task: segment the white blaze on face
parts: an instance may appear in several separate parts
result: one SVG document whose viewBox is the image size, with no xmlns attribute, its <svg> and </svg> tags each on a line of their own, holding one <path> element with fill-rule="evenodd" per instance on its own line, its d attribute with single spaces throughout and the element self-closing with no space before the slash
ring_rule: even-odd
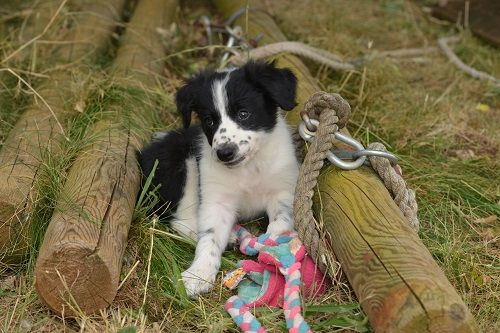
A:
<svg viewBox="0 0 500 333">
<path fill-rule="evenodd" d="M 212 146 L 213 151 L 216 151 L 219 146 L 226 143 L 235 143 L 239 148 L 236 158 L 247 157 L 252 151 L 258 140 L 256 139 L 260 136 L 258 132 L 243 129 L 234 121 L 228 116 L 229 106 L 226 86 L 230 78 L 231 73 L 229 70 L 223 79 L 214 81 L 212 85 L 212 96 L 215 109 L 220 113 L 220 124 L 216 132 L 213 137 Z"/>
<path fill-rule="evenodd" d="M 221 116 L 227 115 L 228 107 L 228 100 L 226 88 L 226 85 L 230 78 L 230 72 L 228 72 L 222 80 L 215 80 L 212 86 L 212 96 L 215 108 L 219 112 Z"/>
</svg>

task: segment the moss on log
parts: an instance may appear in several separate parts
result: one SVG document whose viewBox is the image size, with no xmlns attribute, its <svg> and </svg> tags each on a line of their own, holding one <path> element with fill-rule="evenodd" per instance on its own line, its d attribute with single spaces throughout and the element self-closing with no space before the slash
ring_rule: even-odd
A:
<svg viewBox="0 0 500 333">
<path fill-rule="evenodd" d="M 319 181 L 323 221 L 328 239 L 375 332 L 457 332 L 477 332 L 477 327 L 470 313 L 459 296 L 416 234 L 410 227 L 383 184 L 371 169 L 364 167 L 354 171 L 343 171 L 332 167 L 324 168 Z M 290 55 L 280 55 L 277 59 L 279 65 L 292 68 L 299 78 L 298 107 L 287 119 L 291 125 L 297 126 L 299 121 L 298 111 L 302 110 L 305 100 L 319 88 L 311 75 L 300 60 Z M 262 43 L 269 43 L 286 40 L 284 36 L 270 16 L 261 11 L 250 11 L 247 19 L 244 14 L 235 23 L 245 28 L 248 21 L 248 33 L 250 37 L 263 33 Z M 215 5 L 223 15 L 228 16 L 247 5 L 247 1 L 221 0 L 214 0 Z M 264 1 L 255 0 L 250 3 L 257 8 L 265 8 Z"/>
<path fill-rule="evenodd" d="M 77 308 L 85 313 L 93 313 L 110 305 L 117 292 L 123 256 L 140 182 L 140 171 L 134 154 L 149 137 L 148 132 L 152 125 L 140 100 L 134 103 L 131 111 L 126 99 L 108 107 L 102 118 L 94 126 L 91 134 L 92 144 L 79 155 L 70 170 L 59 201 L 46 233 L 35 270 L 37 292 L 46 304 L 56 312 L 72 316 Z M 173 20 L 177 5 L 177 0 L 140 0 L 128 25 L 114 65 L 114 82 L 120 82 L 125 89 L 140 90 L 155 88 L 156 76 L 163 70 L 163 48 L 156 28 L 169 26 Z"/>
<path fill-rule="evenodd" d="M 0 152 L 0 261 L 5 265 L 18 263 L 29 250 L 30 236 L 30 225 L 29 214 L 32 206 L 37 197 L 34 184 L 42 163 L 42 155 L 48 151 L 52 154 L 58 154 L 65 139 L 64 128 L 67 121 L 77 113 L 69 101 L 80 94 L 87 80 L 90 67 L 84 62 L 92 59 L 106 48 L 123 6 L 126 0 L 112 0 L 104 2 L 99 0 L 83 0 L 71 9 L 81 13 L 72 17 L 70 29 L 57 29 L 57 40 L 66 43 L 56 43 L 47 47 L 44 53 L 50 60 L 51 65 L 57 65 L 58 69 L 50 72 L 50 78 L 43 81 L 36 89 L 39 95 L 44 99 L 45 103 L 38 99 L 25 111 L 7 137 Z M 72 66 L 59 66 L 70 63 Z M 30 35 L 35 33 L 30 30 Z"/>
</svg>

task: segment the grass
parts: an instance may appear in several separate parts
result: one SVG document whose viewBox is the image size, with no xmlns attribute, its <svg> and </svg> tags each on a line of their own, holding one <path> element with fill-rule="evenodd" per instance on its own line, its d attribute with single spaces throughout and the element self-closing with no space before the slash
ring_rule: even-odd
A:
<svg viewBox="0 0 500 333">
<path fill-rule="evenodd" d="M 460 72 L 437 53 L 414 59 L 378 59 L 351 73 L 337 73 L 312 63 L 307 63 L 324 90 L 340 93 L 349 100 L 354 112 L 348 129 L 365 144 L 382 140 L 401 157 L 406 179 L 417 192 L 421 224 L 420 237 L 468 306 L 484 332 L 499 330 L 498 309 L 500 305 L 499 223 L 485 224 L 479 219 L 500 214 L 500 184 L 498 172 L 500 89 L 475 80 Z M 40 194 L 32 215 L 33 234 L 30 254 L 25 264 L 13 270 L 0 269 L 0 332 L 50 331 L 121 332 L 238 332 L 221 305 L 232 294 L 218 283 L 212 292 L 196 300 L 188 299 L 178 277 L 193 258 L 194 244 L 182 240 L 153 217 L 157 196 L 155 189 L 145 188 L 136 207 L 120 279 L 122 283 L 115 301 L 109 309 L 92 316 L 80 315 L 75 319 L 61 318 L 50 313 L 39 301 L 33 286 L 32 270 L 45 227 L 49 221 L 71 163 L 93 139 L 92 126 L 111 105 L 118 104 L 135 113 L 139 109 L 161 116 L 151 120 L 155 125 L 147 131 L 181 124 L 175 116 L 172 95 L 182 78 L 215 61 L 218 52 L 211 58 L 202 47 L 203 31 L 193 25 L 196 18 L 213 10 L 205 2 L 193 1 L 179 13 L 178 24 L 169 30 L 167 36 L 166 78 L 156 90 L 144 92 L 123 88 L 127 83 L 115 82 L 103 73 L 110 60 L 107 54 L 94 70 L 100 73 L 89 83 L 81 105 L 83 112 L 71 121 L 64 153 L 56 155 L 48 151 L 43 154 L 43 165 L 38 184 Z M 404 0 L 386 0 L 378 2 L 317 0 L 305 2 L 282 1 L 265 2 L 289 39 L 303 41 L 353 59 L 372 51 L 435 45 L 436 38 L 456 33 L 454 26 L 437 23 L 421 10 L 420 4 Z M 349 285 L 343 280 L 319 299 L 304 305 L 306 317 L 315 331 L 368 332 L 370 328 Z M 500 53 L 466 31 L 460 31 L 461 41 L 453 48 L 466 63 L 500 78 Z M 0 137 L 5 138 L 25 106 L 33 101 L 31 95 L 13 77 L 3 80 L 0 95 Z M 18 48 L 16 37 L 23 19 L 14 19 L 1 34 L 2 55 Z M 255 310 L 264 325 L 275 331 L 282 331 L 285 327 L 281 312 L 275 309 L 260 308 Z M 224 256 L 222 271 L 230 270 L 242 256 L 228 250 Z M 44 68 L 45 74 L 51 71 L 40 63 L 35 66 L 29 60 L 14 64 L 15 69 Z M 38 76 L 22 74 L 36 87 Z M 487 111 L 480 111 L 479 104 L 488 105 Z M 313 21 L 304 12 L 315 13 Z"/>
</svg>

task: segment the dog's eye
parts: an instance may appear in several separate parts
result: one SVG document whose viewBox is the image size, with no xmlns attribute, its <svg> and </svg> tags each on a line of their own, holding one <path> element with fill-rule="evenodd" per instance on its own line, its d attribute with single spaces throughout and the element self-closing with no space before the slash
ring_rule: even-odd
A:
<svg viewBox="0 0 500 333">
<path fill-rule="evenodd" d="M 213 121 L 212 117 L 209 116 L 205 118 L 204 119 L 205 124 L 209 127 L 212 127 L 214 125 L 214 121 Z"/>
<path fill-rule="evenodd" d="M 245 120 L 249 118 L 250 114 L 247 110 L 243 109 L 242 109 L 238 111 L 238 119 L 241 120 Z"/>
</svg>

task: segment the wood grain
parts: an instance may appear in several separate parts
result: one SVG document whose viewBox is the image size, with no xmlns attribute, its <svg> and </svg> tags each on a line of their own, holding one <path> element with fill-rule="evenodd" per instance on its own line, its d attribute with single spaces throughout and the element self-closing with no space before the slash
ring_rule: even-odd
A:
<svg viewBox="0 0 500 333">
<path fill-rule="evenodd" d="M 363 168 L 356 174 L 352 172 L 335 170 L 330 167 L 321 174 L 319 185 L 323 209 L 324 224 L 331 238 L 333 248 L 365 312 L 369 315 L 373 328 L 378 332 L 474 332 L 478 330 L 470 313 L 430 254 L 399 210 L 393 208 L 393 201 L 388 191 L 380 187 L 378 178 L 369 168 Z"/>
<path fill-rule="evenodd" d="M 446 20 L 454 24 L 458 24 L 462 26 L 466 25 L 465 28 L 470 29 L 475 34 L 496 47 L 500 47 L 500 24 L 498 23 L 500 15 L 500 2 L 495 0 L 476 0 L 472 1 L 466 0 L 448 0 L 444 2 L 441 1 L 432 6 L 432 15 L 439 19 Z M 468 5 L 468 15 L 466 15 L 466 8 Z"/>
<path fill-rule="evenodd" d="M 48 227 L 35 270 L 36 286 L 39 295 L 52 310 L 72 316 L 76 309 L 92 314 L 110 305 L 117 292 L 122 261 L 135 203 L 140 184 L 140 173 L 135 154 L 149 136 L 145 135 L 152 125 L 141 111 L 141 103 L 126 105 L 128 101 L 124 100 L 108 107 L 103 118 L 95 124 L 91 132 L 92 144 L 79 155 L 70 170 L 55 212 Z M 155 77 L 163 70 L 163 47 L 156 29 L 168 27 L 173 21 L 177 6 L 177 0 L 140 0 L 128 25 L 114 64 L 114 81 L 126 84 L 127 89 L 143 89 L 154 88 L 156 81 Z M 132 113 L 125 109 L 136 106 Z"/>
<path fill-rule="evenodd" d="M 373 327 L 376 332 L 458 332 L 477 332 L 477 327 L 470 313 L 459 296 L 416 234 L 410 227 L 383 184 L 373 170 L 366 167 L 353 171 L 342 171 L 336 168 L 330 167 L 324 169 L 318 183 L 321 197 L 323 222 L 329 242 Z M 286 54 L 277 57 L 279 66 L 292 68 L 299 78 L 297 108 L 288 114 L 287 119 L 290 125 L 297 126 L 300 120 L 298 112 L 302 110 L 305 101 L 313 93 L 320 89 L 305 66 L 297 57 Z M 248 33 L 250 37 L 263 33 L 262 44 L 285 40 L 285 37 L 270 17 L 262 11 L 250 11 L 248 19 Z M 237 10 L 246 6 L 247 1 L 214 0 L 215 5 L 226 18 Z M 251 4 L 253 8 L 265 9 L 265 1 L 253 0 Z M 246 27 L 246 19 L 244 14 L 235 24 Z M 315 211 L 319 211 L 319 197 L 315 197 Z"/>
<path fill-rule="evenodd" d="M 110 40 L 111 34 L 124 4 L 125 0 L 112 0 L 105 3 L 98 0 L 84 0 L 71 9 L 85 13 L 74 16 L 70 30 L 61 29 L 57 36 L 58 41 L 67 41 L 71 43 L 56 44 L 43 52 L 51 58 L 50 63 L 54 65 L 63 65 L 71 62 L 75 62 L 70 68 L 63 67 L 50 73 L 50 78 L 42 82 L 36 89 L 51 108 L 63 128 L 58 125 L 55 118 L 47 107 L 37 98 L 21 116 L 7 137 L 0 152 L 0 263 L 5 264 L 14 264 L 22 260 L 29 248 L 30 240 L 30 224 L 29 215 L 33 203 L 37 197 L 34 185 L 42 164 L 42 155 L 48 151 L 55 155 L 59 154 L 64 140 L 63 129 L 67 123 L 77 112 L 69 102 L 76 96 L 80 95 L 89 77 L 89 66 L 81 62 L 82 58 L 92 59 L 106 48 Z M 42 7 L 44 20 L 37 20 L 36 26 L 43 28 L 54 11 L 61 2 L 54 1 L 52 6 L 47 8 L 47 3 Z"/>
</svg>

